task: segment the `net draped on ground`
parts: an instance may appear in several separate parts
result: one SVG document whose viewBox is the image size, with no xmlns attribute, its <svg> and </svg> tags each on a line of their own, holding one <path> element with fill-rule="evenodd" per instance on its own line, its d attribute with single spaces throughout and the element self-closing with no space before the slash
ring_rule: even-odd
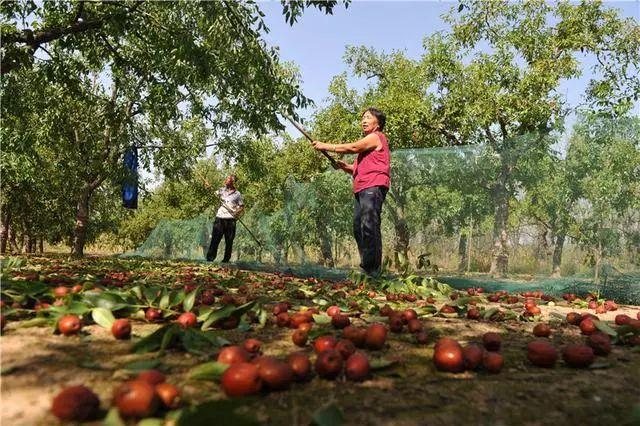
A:
<svg viewBox="0 0 640 426">
<path fill-rule="evenodd" d="M 466 269 L 478 268 L 476 257 L 483 243 L 485 252 L 490 251 L 491 193 L 479 189 L 484 177 L 490 178 L 498 166 L 497 156 L 490 148 L 475 146 L 395 150 L 392 154 L 392 185 L 383 208 L 382 228 L 384 253 L 387 265 L 409 263 L 412 268 L 422 267 L 422 273 L 437 275 L 440 280 L 459 288 L 484 286 L 487 290 L 522 291 L 540 289 L 557 297 L 566 292 L 584 293 L 598 290 L 603 297 L 613 298 L 621 303 L 640 304 L 640 270 L 619 270 L 614 260 L 601 263 L 597 283 L 592 271 L 586 271 L 577 265 L 572 273 L 560 278 L 548 278 L 549 270 L 537 270 L 525 279 L 489 279 L 485 277 L 437 272 L 432 266 L 449 262 L 449 271 L 458 254 L 460 228 L 470 228 L 467 238 L 476 238 Z M 258 245 L 242 224 L 238 223 L 232 261 L 242 268 L 289 271 L 298 275 L 334 278 L 344 277 L 358 266 L 359 258 L 352 231 L 353 197 L 350 178 L 342 172 L 330 170 L 306 182 L 299 182 L 289 176 L 283 184 L 281 192 L 274 196 L 273 206 L 251 206 L 241 220 L 262 244 Z M 204 261 L 211 237 L 213 217 L 205 214 L 187 220 L 161 220 L 139 249 L 124 256 Z M 579 252 L 577 246 L 568 241 L 564 252 Z M 408 259 L 402 258 L 402 241 L 404 237 Z M 523 239 L 521 246 L 530 248 L 535 241 Z M 469 220 L 469 212 L 478 216 L 475 223 Z M 460 227 L 451 227 L 457 216 Z M 570 262 L 578 263 L 575 257 Z"/>
</svg>

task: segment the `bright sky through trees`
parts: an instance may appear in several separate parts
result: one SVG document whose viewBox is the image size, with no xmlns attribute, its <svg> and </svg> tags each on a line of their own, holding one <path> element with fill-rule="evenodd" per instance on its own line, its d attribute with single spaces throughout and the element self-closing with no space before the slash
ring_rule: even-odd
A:
<svg viewBox="0 0 640 426">
<path fill-rule="evenodd" d="M 348 69 L 342 60 L 346 45 L 358 46 L 363 45 L 387 52 L 404 49 L 410 58 L 419 58 L 424 52 L 422 45 L 425 37 L 450 27 L 440 17 L 458 4 L 454 2 L 426 1 L 353 1 L 347 9 L 337 7 L 332 15 L 327 15 L 315 10 L 309 10 L 299 21 L 300 25 L 289 26 L 282 17 L 280 1 L 260 1 L 260 8 L 265 12 L 267 24 L 271 31 L 266 38 L 269 43 L 280 48 L 281 60 L 294 62 L 301 70 L 303 92 L 320 106 L 327 95 L 327 89 L 332 78 Z M 570 105 L 577 105 L 585 91 L 586 85 L 592 74 L 590 68 L 596 61 L 593 57 L 584 55 L 584 72 L 581 78 L 563 82 L 559 92 L 566 96 Z M 640 20 L 640 0 L 604 2 L 609 7 L 619 9 L 621 16 Z M 367 85 L 366 79 L 350 78 L 352 85 L 358 89 Z M 576 118 L 572 115 L 567 124 L 569 129 Z M 290 125 L 287 130 L 297 137 L 296 130 Z M 308 117 L 315 109 L 309 108 L 303 116 Z M 640 116 L 640 105 L 636 105 L 636 113 Z"/>
</svg>

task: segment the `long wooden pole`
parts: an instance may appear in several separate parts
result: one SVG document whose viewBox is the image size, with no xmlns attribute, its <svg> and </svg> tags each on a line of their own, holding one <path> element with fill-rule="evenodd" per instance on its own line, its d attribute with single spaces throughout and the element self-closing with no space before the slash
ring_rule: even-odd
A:
<svg viewBox="0 0 640 426">
<path fill-rule="evenodd" d="M 311 136 L 302 125 L 294 120 L 289 115 L 283 114 L 283 116 L 293 124 L 309 141 L 309 142 L 313 142 L 314 140 Z M 335 168 L 338 168 L 338 165 L 335 159 L 325 151 L 320 151 L 331 163 Z"/>
</svg>

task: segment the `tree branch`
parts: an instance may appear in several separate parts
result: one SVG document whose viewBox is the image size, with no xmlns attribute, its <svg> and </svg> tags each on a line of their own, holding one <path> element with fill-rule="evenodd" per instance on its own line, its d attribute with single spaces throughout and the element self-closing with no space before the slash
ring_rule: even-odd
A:
<svg viewBox="0 0 640 426">
<path fill-rule="evenodd" d="M 497 151 L 498 145 L 496 140 L 488 125 L 485 125 L 484 130 L 486 135 L 494 149 Z"/>
<path fill-rule="evenodd" d="M 508 137 L 508 132 L 506 123 L 503 116 L 499 114 L 498 119 L 498 120 L 502 134 L 503 140 L 506 140 Z"/>
<path fill-rule="evenodd" d="M 379 72 L 372 72 L 366 76 L 367 80 L 375 78 L 377 78 L 380 80 L 386 79 L 384 78 L 386 77 L 385 73 Z"/>
<path fill-rule="evenodd" d="M 74 19 L 75 22 L 78 22 L 81 17 L 82 19 L 82 15 L 84 10 L 84 1 L 79 1 L 78 4 L 78 9 L 76 13 L 76 15 Z"/>
<path fill-rule="evenodd" d="M 485 9 L 484 18 L 485 25 L 487 30 L 497 39 L 500 39 L 500 37 L 496 32 L 491 26 L 489 22 L 489 15 L 488 10 Z"/>
<path fill-rule="evenodd" d="M 553 227 L 549 223 L 545 221 L 541 218 L 534 212 L 530 211 L 529 214 L 546 228 L 551 231 L 553 232 L 554 231 Z"/>
<path fill-rule="evenodd" d="M 107 48 L 115 57 L 117 59 L 125 63 L 127 62 L 125 58 L 120 55 L 116 48 L 113 47 L 107 38 L 106 35 L 102 34 L 101 33 L 100 37 L 104 42 Z"/>
<path fill-rule="evenodd" d="M 97 178 L 92 181 L 92 182 L 88 184 L 88 188 L 92 191 L 96 189 L 99 185 L 100 186 L 105 179 L 105 177 L 97 177 Z"/>
<path fill-rule="evenodd" d="M 75 22 L 65 28 L 52 28 L 40 30 L 35 32 L 31 29 L 24 29 L 21 33 L 6 34 L 3 39 L 1 45 L 3 47 L 8 43 L 10 44 L 23 43 L 31 47 L 34 51 L 42 44 L 50 42 L 69 34 L 75 34 L 84 32 L 99 28 L 104 24 L 104 20 L 94 20 L 92 21 L 87 21 Z"/>
<path fill-rule="evenodd" d="M 444 126 L 428 124 L 429 122 L 425 120 L 425 127 L 428 129 L 434 130 L 443 136 L 449 141 L 451 145 L 461 145 L 461 142 L 454 133 L 451 132 Z"/>
<path fill-rule="evenodd" d="M 0 48 L 4 48 L 8 45 L 24 44 L 30 47 L 30 55 L 32 56 L 38 48 L 42 45 L 61 38 L 67 35 L 84 33 L 101 28 L 105 23 L 115 17 L 120 12 L 118 11 L 98 19 L 87 21 L 80 21 L 84 8 L 84 1 L 81 1 L 73 23 L 65 27 L 57 27 L 45 28 L 35 31 L 32 29 L 25 29 L 2 35 L 0 39 Z M 22 63 L 12 65 L 3 59 L 2 68 L 2 74 L 9 72 L 22 66 Z M 125 19 L 134 13 L 145 1 L 139 1 L 131 7 L 126 7 Z M 108 1 L 102 4 L 109 4 Z"/>
</svg>

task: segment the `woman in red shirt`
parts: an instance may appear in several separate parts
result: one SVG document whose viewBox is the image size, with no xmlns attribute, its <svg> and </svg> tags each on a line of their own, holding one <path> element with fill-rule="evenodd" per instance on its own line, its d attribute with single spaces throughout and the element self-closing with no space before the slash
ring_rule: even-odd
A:
<svg viewBox="0 0 640 426">
<path fill-rule="evenodd" d="M 331 144 L 313 141 L 314 149 L 321 151 L 329 151 L 346 154 L 359 154 L 352 165 L 337 160 L 340 169 L 353 176 L 353 189 L 355 196 L 355 207 L 353 224 L 355 237 L 361 258 L 360 265 L 368 275 L 379 275 L 382 260 L 381 217 L 382 205 L 385 199 L 390 183 L 390 153 L 387 138 L 383 132 L 386 120 L 385 114 L 375 108 L 367 108 L 362 116 L 361 121 L 364 137 L 356 142 L 345 144 Z"/>
</svg>

